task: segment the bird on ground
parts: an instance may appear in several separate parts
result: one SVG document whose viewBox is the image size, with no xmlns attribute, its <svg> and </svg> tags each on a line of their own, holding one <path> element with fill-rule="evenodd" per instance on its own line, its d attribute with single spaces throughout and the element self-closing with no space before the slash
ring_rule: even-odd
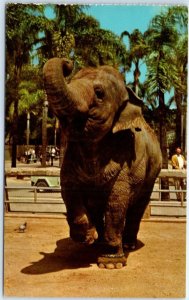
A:
<svg viewBox="0 0 189 300">
<path fill-rule="evenodd" d="M 23 232 L 21 233 L 25 232 L 27 226 L 27 222 L 24 223 L 19 226 L 19 232 Z"/>
</svg>

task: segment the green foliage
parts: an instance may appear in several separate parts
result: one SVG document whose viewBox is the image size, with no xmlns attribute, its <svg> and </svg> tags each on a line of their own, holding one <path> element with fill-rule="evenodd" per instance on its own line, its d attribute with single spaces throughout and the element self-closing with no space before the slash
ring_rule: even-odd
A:
<svg viewBox="0 0 189 300">
<path fill-rule="evenodd" d="M 118 36 L 107 30 L 101 29 L 99 22 L 92 17 L 87 15 L 82 12 L 83 6 L 82 7 L 75 5 L 54 5 L 54 10 L 56 13 L 56 18 L 51 21 L 51 29 L 49 26 L 44 29 L 44 36 L 41 40 L 41 46 L 39 49 L 41 55 L 40 59 L 40 63 L 44 63 L 44 61 L 53 56 L 62 57 L 71 57 L 76 63 L 76 67 L 80 68 L 84 66 L 96 66 L 104 64 L 109 64 L 117 67 L 120 66 L 125 58 L 126 52 L 125 46 Z"/>
<path fill-rule="evenodd" d="M 120 38 L 112 32 L 108 30 L 101 29 L 98 21 L 92 17 L 83 13 L 85 6 L 79 5 L 49 5 L 54 11 L 55 19 L 46 19 L 44 12 L 46 5 L 24 4 L 7 4 L 6 9 L 6 70 L 7 74 L 6 89 L 6 116 L 7 122 L 11 122 L 18 115 L 24 116 L 26 111 L 33 112 L 41 122 L 41 109 L 45 96 L 43 91 L 42 70 L 42 66 L 47 59 L 54 56 L 63 57 L 63 56 L 72 58 L 75 62 L 75 70 L 85 66 L 95 66 L 108 64 L 127 72 L 133 63 L 135 67 L 134 72 L 134 81 L 132 85 L 135 91 L 145 98 L 148 98 L 148 104 L 153 112 L 155 109 L 157 114 L 153 115 L 150 110 L 149 116 L 153 117 L 158 121 L 157 112 L 159 101 L 160 91 L 162 95 L 174 88 L 175 94 L 172 100 L 176 102 L 179 111 L 181 103 L 186 102 L 187 94 L 187 81 L 188 13 L 187 7 L 181 6 L 175 6 L 169 7 L 162 13 L 156 16 L 151 22 L 148 30 L 143 34 L 136 28 L 131 34 L 125 29 Z M 146 81 L 143 87 L 140 83 L 140 63 L 145 62 L 147 66 L 147 72 Z M 127 36 L 129 40 L 128 50 L 123 42 L 123 36 Z M 34 68 L 33 64 L 35 61 L 39 63 Z"/>
<path fill-rule="evenodd" d="M 40 29 L 42 25 L 42 20 L 41 16 L 36 17 L 30 13 L 33 9 L 41 11 L 41 6 L 36 6 L 28 4 L 27 5 L 21 4 L 7 4 L 6 9 L 6 52 L 7 68 L 7 72 L 9 72 L 9 67 L 10 69 L 13 64 L 14 68 L 14 74 L 16 77 L 20 76 L 20 72 L 23 64 L 29 63 L 30 59 L 30 52 L 37 38 Z"/>
<path fill-rule="evenodd" d="M 19 84 L 15 86 L 15 85 L 11 79 L 11 77 L 7 80 L 6 89 L 6 105 L 7 109 L 9 112 L 7 115 L 8 117 L 9 113 L 13 117 L 14 107 L 15 87 L 17 91 L 18 102 L 19 100 L 18 107 L 18 114 L 22 114 L 25 110 L 25 112 L 32 110 L 37 105 L 41 106 L 45 98 L 45 95 L 42 84 L 42 79 L 40 80 L 38 79 L 42 76 L 41 75 L 38 68 L 33 66 L 28 65 L 29 66 L 25 65 L 22 70 L 22 75 L 21 73 Z"/>
<path fill-rule="evenodd" d="M 128 59 L 129 59 L 134 62 L 135 62 L 141 59 L 146 55 L 147 47 L 144 37 L 144 35 L 137 29 L 135 29 L 130 35 L 130 33 L 126 31 L 122 32 L 121 36 L 122 40 L 124 36 L 128 36 L 129 40 L 129 52 Z"/>
<path fill-rule="evenodd" d="M 185 32 L 187 25 L 187 11 L 186 7 L 173 7 L 168 9 L 168 11 L 157 16 L 152 19 L 149 29 L 145 34 L 146 39 L 149 49 L 149 54 L 146 58 L 146 63 L 148 68 L 146 85 L 147 85 L 149 89 L 151 94 L 158 93 L 158 91 L 165 93 L 166 91 L 170 91 L 171 87 L 182 90 L 182 91 L 186 90 L 186 80 L 182 83 L 182 78 L 187 78 L 187 68 L 186 70 L 187 62 L 187 34 L 180 35 L 180 30 Z M 184 77 L 182 72 L 185 72 Z"/>
<path fill-rule="evenodd" d="M 126 50 L 124 45 L 120 38 L 118 37 L 110 31 L 101 29 L 97 26 L 98 27 L 86 27 L 82 32 L 78 31 L 75 37 L 76 48 L 75 55 L 79 58 L 81 62 L 80 64 L 84 66 L 95 66 L 107 64 L 111 65 L 115 67 L 119 67 L 124 59 L 126 55 Z"/>
<path fill-rule="evenodd" d="M 188 31 L 188 7 L 186 6 L 173 6 L 168 9 L 166 16 L 168 20 L 172 26 L 175 26 L 179 34 L 186 34 Z"/>
<path fill-rule="evenodd" d="M 141 73 L 140 70 L 139 65 L 147 53 L 148 49 L 144 36 L 138 29 L 135 29 L 131 34 L 127 31 L 122 32 L 121 37 L 122 40 L 125 35 L 129 38 L 129 48 L 128 52 L 125 57 L 125 62 L 124 71 L 128 71 L 131 67 L 133 62 L 135 66 L 135 68 L 133 73 L 134 77 L 133 88 L 136 94 L 138 95 L 140 91 L 139 90 L 140 85 L 139 78 Z"/>
<path fill-rule="evenodd" d="M 147 70 L 147 78 L 145 83 L 150 101 L 148 102 L 153 105 L 153 101 L 158 101 L 157 113 L 159 118 L 160 132 L 160 142 L 162 150 L 164 162 L 164 166 L 166 167 L 166 149 L 167 145 L 166 136 L 166 129 L 170 127 L 170 114 L 171 112 L 165 102 L 165 93 L 171 91 L 169 90 L 174 89 L 174 96 L 173 98 L 177 106 L 176 129 L 177 135 L 176 137 L 179 144 L 181 143 L 181 107 L 186 100 L 187 82 L 186 83 L 187 73 L 187 35 L 186 31 L 187 25 L 187 9 L 184 7 L 170 7 L 167 11 L 156 16 L 152 20 L 149 28 L 145 35 L 146 41 L 149 48 L 148 55 L 146 58 Z M 170 101 L 171 104 L 174 101 Z"/>
</svg>

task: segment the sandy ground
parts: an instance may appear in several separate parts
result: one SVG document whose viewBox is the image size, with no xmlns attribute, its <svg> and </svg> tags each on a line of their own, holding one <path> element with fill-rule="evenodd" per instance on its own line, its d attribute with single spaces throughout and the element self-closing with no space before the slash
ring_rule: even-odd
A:
<svg viewBox="0 0 189 300">
<path fill-rule="evenodd" d="M 142 222 L 139 234 L 139 246 L 137 250 L 128 254 L 127 262 L 127 266 L 120 270 L 109 270 L 99 269 L 95 263 L 99 251 L 93 246 L 88 247 L 76 244 L 68 238 L 69 234 L 68 226 L 64 216 L 58 218 L 6 216 L 4 230 L 4 296 L 31 297 L 124 297 L 128 298 L 132 297 L 171 298 L 185 298 L 185 240 L 186 224 L 182 222 Z M 26 221 L 28 223 L 27 229 L 23 234 L 17 231 L 18 226 Z"/>
</svg>

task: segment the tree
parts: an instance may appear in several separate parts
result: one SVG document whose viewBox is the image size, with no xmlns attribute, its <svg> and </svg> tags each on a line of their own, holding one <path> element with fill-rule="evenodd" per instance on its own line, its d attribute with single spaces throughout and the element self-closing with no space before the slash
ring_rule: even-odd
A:
<svg viewBox="0 0 189 300">
<path fill-rule="evenodd" d="M 93 18 L 86 15 L 82 12 L 83 6 L 71 5 L 56 5 L 52 6 L 55 12 L 55 17 L 51 22 L 47 22 L 47 26 L 44 30 L 44 36 L 41 40 L 41 45 L 39 48 L 42 54 L 42 63 L 49 58 L 53 56 L 62 57 L 71 57 L 75 63 L 75 71 L 85 66 L 96 66 L 106 64 L 112 65 L 117 68 L 121 66 L 125 57 L 126 50 L 124 45 L 118 36 L 109 31 L 101 29 L 98 21 Z M 61 138 L 63 144 L 65 144 L 64 137 Z"/>
<path fill-rule="evenodd" d="M 178 73 L 175 67 L 171 53 L 172 48 L 175 42 L 176 43 L 178 39 L 178 35 L 176 30 L 170 24 L 167 20 L 167 18 L 164 14 L 160 14 L 155 17 L 152 21 L 149 29 L 146 33 L 146 40 L 149 47 L 151 53 L 146 57 L 147 71 L 147 76 L 146 85 L 148 89 L 150 95 L 158 99 L 159 109 L 159 136 L 160 142 L 163 158 L 163 168 L 168 168 L 168 164 L 166 130 L 166 117 L 167 111 L 165 101 L 165 92 L 170 90 L 172 86 L 173 80 L 178 77 Z"/>
<path fill-rule="evenodd" d="M 110 64 L 116 67 L 122 65 L 125 58 L 126 51 L 125 46 L 122 42 L 119 37 L 114 34 L 110 31 L 101 29 L 98 21 L 82 12 L 85 6 L 71 5 L 51 5 L 55 13 L 55 18 L 47 23 L 46 29 L 44 29 L 44 36 L 41 40 L 41 44 L 40 48 L 41 52 L 46 59 L 53 56 L 62 57 L 71 57 L 75 62 L 75 67 L 80 68 L 86 66 L 96 66 L 104 64 Z"/>
<path fill-rule="evenodd" d="M 70 53 L 75 46 L 75 41 L 72 28 L 73 28 L 73 24 L 76 20 L 81 11 L 80 6 L 76 5 L 51 5 L 51 8 L 54 9 L 55 14 L 55 18 L 52 20 L 47 20 L 43 29 L 43 36 L 40 40 L 40 43 L 38 49 L 38 53 L 40 54 L 39 59 L 40 64 L 42 68 L 42 66 L 46 60 L 52 57 L 70 57 Z M 42 137 L 43 135 L 43 144 L 42 151 L 43 151 L 42 158 L 43 156 L 42 164 L 45 165 L 45 158 L 46 152 L 45 145 L 47 144 L 46 137 L 46 127 L 43 121 L 42 131 L 43 131 Z M 61 166 L 65 145 L 65 139 L 62 135 L 60 138 L 60 164 Z M 43 109 L 43 113 L 45 124 L 47 121 L 47 109 L 46 105 Z"/>
<path fill-rule="evenodd" d="M 56 5 L 50 4 L 52 5 L 48 5 L 54 12 L 55 17 L 52 19 L 46 19 L 41 28 L 40 37 L 37 50 L 39 61 L 40 66 L 43 66 L 47 59 L 54 57 L 70 57 L 70 52 L 74 49 L 75 45 L 75 41 L 73 31 L 73 25 L 79 17 L 81 13 L 84 6 L 74 5 Z"/>
<path fill-rule="evenodd" d="M 6 89 L 7 92 L 10 83 L 12 88 L 12 93 L 8 92 L 12 99 L 7 102 L 14 102 L 14 113 L 13 111 L 14 121 L 12 127 L 13 136 L 12 143 L 12 167 L 16 167 L 17 147 L 17 135 L 18 127 L 17 129 L 18 119 L 18 106 L 19 98 L 18 89 L 20 81 L 22 69 L 23 65 L 29 62 L 30 58 L 30 53 L 37 38 L 37 36 L 40 26 L 39 20 L 36 16 L 31 14 L 31 11 L 35 10 L 42 11 L 42 7 L 38 6 L 18 4 L 8 4 L 6 7 L 6 69 L 8 77 Z"/>
<path fill-rule="evenodd" d="M 168 20 L 166 15 L 162 13 L 162 14 L 155 16 L 152 20 L 149 29 L 145 34 L 147 43 L 149 47 L 150 53 L 146 58 L 147 70 L 147 77 L 146 84 L 148 88 L 149 94 L 153 97 L 158 99 L 159 127 L 159 137 L 163 160 L 162 165 L 163 168 L 168 168 L 167 137 L 167 109 L 165 101 L 165 92 L 170 90 L 173 85 L 174 80 L 178 80 L 178 73 L 174 63 L 172 55 L 171 56 L 172 49 L 177 42 L 178 38 L 178 34 L 175 28 L 171 26 L 170 22 Z M 161 189 L 168 189 L 169 183 L 167 179 L 162 179 L 161 184 Z M 163 193 L 162 199 L 166 200 L 169 199 L 169 193 Z"/>
<path fill-rule="evenodd" d="M 147 52 L 147 46 L 145 42 L 145 40 L 142 33 L 137 29 L 135 29 L 131 34 L 127 31 L 122 32 L 121 36 L 122 40 L 124 36 L 128 36 L 129 40 L 129 49 L 127 57 L 128 65 L 134 63 L 135 68 L 134 71 L 134 90 L 137 95 L 138 95 L 139 91 L 139 84 L 140 70 L 139 65 L 141 60 L 143 59 Z"/>
<path fill-rule="evenodd" d="M 174 90 L 174 96 L 173 98 L 175 102 L 177 107 L 176 122 L 176 146 L 182 146 L 185 151 L 186 143 L 186 138 L 184 137 L 183 130 L 186 125 L 186 119 L 183 123 L 183 115 L 186 115 L 187 93 L 187 72 L 188 50 L 188 11 L 187 7 L 181 6 L 175 6 L 170 8 L 169 8 L 167 13 L 167 17 L 172 27 L 175 27 L 178 33 L 178 37 L 177 42 L 172 49 L 171 54 L 173 58 L 174 64 L 177 70 L 178 76 L 174 78 L 173 82 Z M 185 134 L 186 136 L 186 131 Z"/>
<path fill-rule="evenodd" d="M 22 74 L 21 72 L 20 82 L 18 86 L 18 127 L 17 131 L 18 139 L 18 144 L 22 144 L 26 142 L 26 117 L 28 114 L 28 119 L 31 119 L 30 126 L 31 124 L 31 136 L 33 140 L 36 135 L 37 139 L 37 132 L 39 133 L 37 128 L 40 124 L 41 114 L 41 108 L 45 97 L 44 92 L 42 88 L 42 84 L 41 75 L 39 75 L 39 71 L 38 67 L 36 67 L 29 65 L 24 65 L 22 68 Z M 9 136 L 9 141 L 12 141 L 13 136 L 12 133 L 11 126 L 14 122 L 14 117 L 13 119 L 14 111 L 14 101 L 13 103 L 14 96 L 12 93 L 12 82 L 7 85 L 6 111 L 6 132 L 5 132 L 7 139 Z M 33 119 L 35 119 L 35 128 L 32 123 Z M 19 123 L 22 122 L 22 124 Z"/>
<path fill-rule="evenodd" d="M 179 82 L 175 82 L 174 84 L 175 90 L 175 100 L 177 108 L 176 129 L 176 144 L 179 145 L 183 146 L 183 150 L 186 150 L 186 135 L 185 137 L 182 131 L 183 130 L 182 125 L 182 115 L 186 116 L 187 96 L 187 47 L 188 45 L 187 36 L 180 36 L 178 44 L 175 50 L 175 61 L 178 72 Z M 186 120 L 185 118 L 184 122 L 183 126 L 186 126 Z"/>
<path fill-rule="evenodd" d="M 75 56 L 78 66 L 78 67 L 85 66 L 91 66 L 95 67 L 101 65 L 109 64 L 117 68 L 121 67 L 125 62 L 126 54 L 126 50 L 125 46 L 119 37 L 110 31 L 106 30 L 100 28 L 100 24 L 95 19 L 90 16 L 83 14 L 74 25 L 75 45 Z"/>
<path fill-rule="evenodd" d="M 146 83 L 148 88 L 148 92 L 151 98 L 157 98 L 159 103 L 160 125 L 160 142 L 162 149 L 164 160 L 163 166 L 167 167 L 166 154 L 166 121 L 167 117 L 166 115 L 165 92 L 174 89 L 174 100 L 177 106 L 176 129 L 177 146 L 181 143 L 181 123 L 182 105 L 186 103 L 187 77 L 187 7 L 170 7 L 167 11 L 156 16 L 152 21 L 149 29 L 146 33 L 146 39 L 149 46 L 149 54 L 146 60 L 148 69 L 147 79 Z"/>
</svg>

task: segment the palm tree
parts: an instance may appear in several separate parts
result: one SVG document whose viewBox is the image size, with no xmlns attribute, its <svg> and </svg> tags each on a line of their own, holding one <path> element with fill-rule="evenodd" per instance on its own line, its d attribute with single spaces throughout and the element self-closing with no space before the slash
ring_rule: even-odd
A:
<svg viewBox="0 0 189 300">
<path fill-rule="evenodd" d="M 72 5 L 54 5 L 54 10 L 56 15 L 55 19 L 50 22 L 52 23 L 47 22 L 47 26 L 44 31 L 45 35 L 41 40 L 42 45 L 39 50 L 43 53 L 43 60 L 53 56 L 63 57 L 64 56 L 73 58 L 75 62 L 75 71 L 80 68 L 86 66 L 96 66 L 106 64 L 110 64 L 118 68 L 123 62 L 125 56 L 126 50 L 124 45 L 118 36 L 109 31 L 101 29 L 98 21 L 82 12 L 84 6 Z M 63 142 L 64 138 L 61 139 Z"/>
<path fill-rule="evenodd" d="M 85 14 L 81 14 L 77 21 L 73 25 L 74 34 L 75 40 L 75 48 L 74 59 L 76 60 L 78 67 L 85 66 L 97 66 L 107 64 L 111 65 L 118 68 L 123 64 L 123 60 L 126 54 L 125 46 L 120 39 L 120 38 L 110 31 L 106 30 L 100 28 L 100 25 L 98 21 L 92 17 Z"/>
<path fill-rule="evenodd" d="M 32 14 L 33 10 L 37 10 L 41 12 L 43 7 L 39 6 L 29 5 L 19 4 L 8 4 L 6 7 L 6 69 L 8 77 L 7 78 L 7 92 L 10 84 L 12 87 L 12 100 L 8 101 L 14 103 L 14 120 L 12 128 L 13 133 L 12 148 L 12 167 L 16 167 L 17 147 L 17 138 L 18 110 L 18 101 L 19 103 L 18 87 L 20 82 L 22 70 L 23 65 L 29 62 L 30 58 L 30 53 L 37 38 L 37 34 L 39 30 L 41 22 L 39 20 L 36 16 Z M 9 92 L 9 96 L 11 95 Z"/>
<path fill-rule="evenodd" d="M 175 6 L 170 8 L 167 13 L 167 17 L 171 25 L 177 29 L 178 35 L 178 39 L 175 45 L 172 50 L 172 55 L 174 62 L 176 68 L 178 73 L 178 76 L 174 78 L 173 84 L 174 88 L 174 96 L 173 98 L 175 102 L 177 107 L 176 122 L 176 145 L 182 145 L 184 150 L 186 146 L 186 138 L 183 134 L 183 127 L 186 126 L 186 120 L 182 121 L 183 115 L 186 115 L 187 91 L 187 72 L 188 50 L 188 8 L 183 6 L 179 7 Z"/>
<path fill-rule="evenodd" d="M 153 18 L 149 29 L 146 33 L 146 40 L 148 44 L 149 48 L 151 52 L 146 58 L 147 70 L 147 77 L 146 84 L 149 90 L 149 94 L 154 96 L 158 99 L 159 107 L 159 136 L 160 142 L 163 158 L 163 168 L 168 168 L 167 146 L 166 131 L 166 115 L 165 92 L 170 90 L 172 86 L 173 80 L 178 77 L 177 71 L 173 62 L 173 59 L 171 55 L 171 51 L 173 46 L 177 41 L 178 35 L 175 29 L 168 23 L 165 15 L 161 14 Z"/>
<path fill-rule="evenodd" d="M 106 64 L 114 66 L 115 68 L 119 68 L 123 63 L 124 57 L 126 52 L 124 48 L 124 45 L 120 45 L 119 40 L 111 32 L 105 31 L 101 29 L 96 30 L 91 32 L 90 31 L 77 40 L 79 40 L 80 48 L 76 51 L 76 55 L 81 66 L 89 66 L 96 67 L 100 65 L 106 65 Z M 82 49 L 81 46 L 82 43 L 87 46 Z"/>
<path fill-rule="evenodd" d="M 142 33 L 137 29 L 135 29 L 131 34 L 127 31 L 122 32 L 121 37 L 122 40 L 124 36 L 127 36 L 129 39 L 129 52 L 127 58 L 131 67 L 131 65 L 133 62 L 135 67 L 134 72 L 134 90 L 137 95 L 138 95 L 139 91 L 139 78 L 141 73 L 140 72 L 140 67 L 139 69 L 140 61 L 143 59 L 147 52 L 147 46 L 145 42 L 145 40 Z"/>
<path fill-rule="evenodd" d="M 41 28 L 41 33 L 42 37 L 39 40 L 39 44 L 37 50 L 39 57 L 39 64 L 42 66 L 46 60 L 52 57 L 69 57 L 71 51 L 75 46 L 73 31 L 73 25 L 76 21 L 81 13 L 82 9 L 81 6 L 75 5 L 55 5 L 51 4 L 53 5 L 49 5 L 54 12 L 55 16 L 54 19 L 50 20 L 46 19 Z"/>
<path fill-rule="evenodd" d="M 82 12 L 85 6 L 71 5 L 51 5 L 51 6 L 55 13 L 55 18 L 52 20 L 46 20 L 41 28 L 43 35 L 39 41 L 39 46 L 37 50 L 39 55 L 40 65 L 44 65 L 44 61 L 54 56 L 61 57 L 70 57 L 74 59 L 75 63 L 75 69 L 85 66 L 96 66 L 104 64 L 110 64 L 116 67 L 119 67 L 125 63 L 126 51 L 125 46 L 118 36 L 117 36 L 110 31 L 101 29 L 98 21 Z"/>
<path fill-rule="evenodd" d="M 45 98 L 44 90 L 40 88 L 39 83 L 35 80 L 31 78 L 37 78 L 37 68 L 28 68 L 24 67 L 22 71 L 22 77 L 24 77 L 24 80 L 21 79 L 18 88 L 18 114 L 19 120 L 22 116 L 27 115 L 29 121 L 31 112 L 33 115 L 40 114 L 41 110 L 41 107 L 43 103 L 43 99 Z M 14 102 L 13 102 L 7 107 L 6 120 L 10 122 L 8 123 L 13 123 L 14 121 Z M 27 140 L 26 144 L 28 145 L 29 143 L 29 123 L 28 125 L 27 132 L 26 136 L 27 136 L 26 140 Z M 22 130 L 24 130 L 25 126 L 23 123 Z"/>
<path fill-rule="evenodd" d="M 166 115 L 165 102 L 164 95 L 166 91 L 170 91 L 171 88 L 174 88 L 174 96 L 173 98 L 177 106 L 176 129 L 176 141 L 177 145 L 181 145 L 181 124 L 182 106 L 186 103 L 187 91 L 187 7 L 170 7 L 168 11 L 157 16 L 152 20 L 150 28 L 145 34 L 149 47 L 150 52 L 146 60 L 148 68 L 147 85 L 150 95 L 153 99 L 155 97 L 159 100 L 160 122 L 160 141 L 163 153 L 163 157 L 166 155 L 166 121 L 165 123 Z M 167 163 L 164 158 L 164 167 L 166 167 Z"/>
<path fill-rule="evenodd" d="M 147 70 L 147 77 L 146 84 L 148 88 L 149 94 L 158 99 L 159 125 L 159 137 L 163 160 L 162 167 L 164 168 L 168 168 L 167 137 L 167 109 L 165 101 L 165 93 L 170 91 L 174 81 L 178 82 L 178 71 L 175 65 L 172 53 L 175 44 L 177 44 L 178 38 L 178 33 L 176 29 L 170 23 L 167 18 L 166 14 L 161 13 L 161 14 L 154 17 L 151 22 L 149 29 L 145 34 L 147 43 L 149 47 L 150 53 L 146 58 Z M 167 179 L 163 179 L 161 183 L 162 189 L 168 189 L 169 183 Z M 162 199 L 166 200 L 169 199 L 169 193 L 163 193 Z"/>
<path fill-rule="evenodd" d="M 69 57 L 75 46 L 75 40 L 73 32 L 73 24 L 78 18 L 82 10 L 80 6 L 76 5 L 51 5 L 51 7 L 54 11 L 56 17 L 52 20 L 46 20 L 43 27 L 43 31 L 44 35 L 39 41 L 39 46 L 37 50 L 39 55 L 39 62 L 41 66 L 43 65 L 46 60 L 52 57 Z M 47 120 L 47 106 L 43 106 L 43 112 L 44 120 L 42 128 L 43 133 L 42 134 L 43 139 L 42 156 L 42 165 L 45 166 L 45 161 L 46 149 L 45 145 L 47 145 L 46 136 L 47 138 L 46 126 L 45 124 Z M 64 150 L 65 148 L 65 138 L 61 136 L 60 141 L 60 166 L 62 163 Z"/>
<path fill-rule="evenodd" d="M 176 144 L 182 146 L 184 151 L 185 149 L 186 151 L 186 136 L 184 137 L 183 133 L 182 122 L 182 116 L 184 115 L 186 116 L 187 94 L 187 45 L 188 47 L 187 35 L 179 37 L 179 41 L 178 44 L 175 50 L 175 61 L 179 76 L 179 82 L 175 82 L 174 87 L 175 85 L 175 100 L 177 108 L 176 129 Z M 185 118 L 184 122 L 183 126 L 186 126 L 186 120 Z M 186 131 L 185 134 L 186 135 Z"/>
</svg>

